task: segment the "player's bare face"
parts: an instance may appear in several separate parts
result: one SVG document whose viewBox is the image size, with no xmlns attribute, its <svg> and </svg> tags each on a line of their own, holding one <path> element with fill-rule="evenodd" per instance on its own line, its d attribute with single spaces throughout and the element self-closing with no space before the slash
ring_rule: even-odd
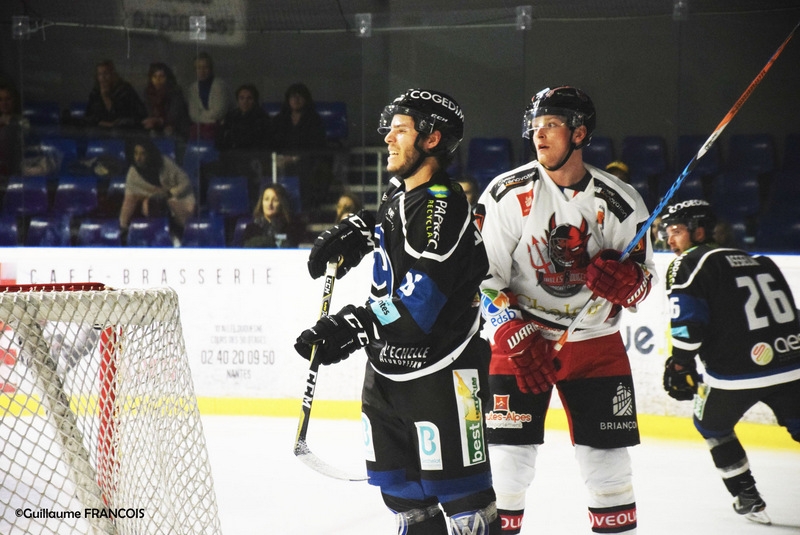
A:
<svg viewBox="0 0 800 535">
<path fill-rule="evenodd" d="M 414 121 L 411 116 L 403 115 L 394 115 L 389 132 L 384 139 L 388 149 L 389 153 L 387 161 L 387 171 L 393 173 L 401 175 L 413 165 L 419 154 L 414 144 L 419 134 L 415 129 Z"/>
<path fill-rule="evenodd" d="M 541 163 L 547 167 L 554 167 L 560 164 L 570 148 L 572 132 L 567 126 L 564 117 L 553 115 L 543 115 L 535 118 L 533 126 L 533 137 L 538 159 Z"/>
<path fill-rule="evenodd" d="M 687 250 L 692 247 L 691 233 L 689 231 L 686 225 L 680 224 L 675 225 L 671 225 L 666 228 L 667 244 L 669 247 L 676 255 L 680 255 Z"/>
</svg>

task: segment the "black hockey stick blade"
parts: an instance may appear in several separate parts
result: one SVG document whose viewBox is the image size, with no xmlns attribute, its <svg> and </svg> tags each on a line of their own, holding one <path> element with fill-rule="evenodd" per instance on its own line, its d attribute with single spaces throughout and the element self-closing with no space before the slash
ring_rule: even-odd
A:
<svg viewBox="0 0 800 535">
<path fill-rule="evenodd" d="M 322 474 L 332 478 L 349 481 L 362 481 L 368 479 L 365 474 L 352 474 L 328 464 L 312 452 L 307 443 L 307 434 L 320 363 L 316 357 L 317 348 L 315 344 L 312 348 L 306 388 L 302 401 L 302 409 L 293 451 L 295 456 L 312 469 Z M 326 271 L 320 317 L 330 314 L 330 306 L 338 262 L 328 262 Z"/>
<path fill-rule="evenodd" d="M 692 158 L 652 212 L 635 236 L 621 253 L 620 261 L 624 261 L 649 231 L 652 224 L 660 214 L 684 180 L 694 168 L 698 160 L 703 157 L 760 83 L 800 26 L 799 21 L 791 31 L 758 74 L 750 83 L 709 137 Z M 553 350 L 556 354 L 562 349 L 568 338 L 572 334 L 588 312 L 590 303 L 596 300 L 597 296 L 593 294 L 575 317 L 556 343 Z"/>
</svg>

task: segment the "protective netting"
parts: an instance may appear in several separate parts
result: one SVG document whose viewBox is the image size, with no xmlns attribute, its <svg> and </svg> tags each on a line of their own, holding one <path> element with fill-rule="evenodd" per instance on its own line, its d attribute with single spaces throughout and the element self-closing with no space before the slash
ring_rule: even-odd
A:
<svg viewBox="0 0 800 535">
<path fill-rule="evenodd" d="M 168 289 L 147 290 L 9 291 L 0 293 L 0 513 L 0 534 L 214 534 L 220 531 L 211 471 L 183 339 L 176 292 Z"/>
</svg>

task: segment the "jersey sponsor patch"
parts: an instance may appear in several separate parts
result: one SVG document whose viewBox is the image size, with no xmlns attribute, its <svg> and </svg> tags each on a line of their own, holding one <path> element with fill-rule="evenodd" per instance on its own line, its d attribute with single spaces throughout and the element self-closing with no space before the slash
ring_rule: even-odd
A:
<svg viewBox="0 0 800 535">
<path fill-rule="evenodd" d="M 443 465 L 441 447 L 441 439 L 439 429 L 434 423 L 427 421 L 414 422 L 417 430 L 418 444 L 418 452 L 420 460 L 420 466 L 422 470 L 443 470 Z"/>
<path fill-rule="evenodd" d="M 391 323 L 400 318 L 400 314 L 393 302 L 388 299 L 375 301 L 370 306 L 370 307 L 381 325 L 386 325 Z"/>
<path fill-rule="evenodd" d="M 595 196 L 605 201 L 606 206 L 615 216 L 621 222 L 628 218 L 634 212 L 634 208 L 620 195 L 620 193 L 601 180 L 595 177 Z"/>
<path fill-rule="evenodd" d="M 533 191 L 531 190 L 517 195 L 517 199 L 520 205 L 521 213 L 523 217 L 527 217 L 530 213 L 532 205 L 533 197 Z"/>
<path fill-rule="evenodd" d="M 362 412 L 361 415 L 363 435 L 364 445 L 364 456 L 367 461 L 375 462 L 376 458 L 373 439 L 373 435 L 371 422 L 366 414 Z"/>
<path fill-rule="evenodd" d="M 461 369 L 453 371 L 453 381 L 459 416 L 459 424 L 461 432 L 462 458 L 464 466 L 470 466 L 486 462 L 486 443 L 483 428 L 481 401 L 479 397 L 480 385 L 477 369 Z"/>
<path fill-rule="evenodd" d="M 492 410 L 485 414 L 487 428 L 495 429 L 521 429 L 524 423 L 530 423 L 533 416 L 529 413 L 518 413 L 511 409 L 510 404 L 510 395 L 502 395 L 494 394 L 494 402 Z"/>
<path fill-rule="evenodd" d="M 501 200 L 506 194 L 513 190 L 531 183 L 539 178 L 538 169 L 534 167 L 534 168 L 522 174 L 515 174 L 503 178 L 494 184 L 491 190 L 491 197 L 497 202 Z"/>
<path fill-rule="evenodd" d="M 511 304 L 510 299 L 506 293 L 502 291 L 490 289 L 485 289 L 481 291 L 481 309 L 485 320 L 495 327 L 517 317 L 515 311 L 509 308 Z"/>
<path fill-rule="evenodd" d="M 435 184 L 428 188 L 428 192 L 436 199 L 442 199 L 446 198 L 450 195 L 450 191 L 446 185 L 440 184 Z"/>
<path fill-rule="evenodd" d="M 764 366 L 772 362 L 774 355 L 772 348 L 769 344 L 763 342 L 759 342 L 752 347 L 750 353 L 751 358 L 754 363 L 760 366 Z"/>
</svg>

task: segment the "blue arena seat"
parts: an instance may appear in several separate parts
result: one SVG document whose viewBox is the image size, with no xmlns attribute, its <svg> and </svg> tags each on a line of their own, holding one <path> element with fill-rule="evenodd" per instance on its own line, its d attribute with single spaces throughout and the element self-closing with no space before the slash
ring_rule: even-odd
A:
<svg viewBox="0 0 800 535">
<path fill-rule="evenodd" d="M 162 155 L 166 156 L 173 160 L 176 160 L 176 142 L 174 138 L 168 137 L 156 137 L 152 138 L 153 142 L 160 151 Z"/>
<path fill-rule="evenodd" d="M 86 219 L 81 221 L 77 231 L 76 242 L 76 246 L 103 247 L 121 246 L 121 234 L 119 222 L 118 218 L 108 218 L 106 219 Z"/>
<path fill-rule="evenodd" d="M 786 135 L 784 142 L 783 164 L 782 169 L 786 171 L 800 171 L 800 133 L 790 133 Z"/>
<path fill-rule="evenodd" d="M 173 243 L 170 235 L 168 218 L 163 217 L 157 218 L 134 218 L 129 225 L 127 240 L 127 245 L 133 247 L 172 247 Z"/>
<path fill-rule="evenodd" d="M 591 143 L 582 149 L 583 161 L 601 169 L 605 169 L 606 165 L 614 160 L 613 142 L 611 138 L 602 136 L 594 135 L 592 138 Z"/>
<path fill-rule="evenodd" d="M 483 190 L 494 177 L 512 168 L 512 152 L 510 139 L 503 137 L 474 137 L 469 141 L 467 159 L 467 173 L 478 181 L 479 189 Z"/>
<path fill-rule="evenodd" d="M 346 106 L 345 102 L 339 101 L 317 101 L 314 106 L 322 119 L 325 126 L 326 138 L 330 141 L 340 143 L 347 139 L 348 135 L 348 123 Z"/>
<path fill-rule="evenodd" d="M 126 148 L 124 139 L 116 138 L 89 138 L 87 142 L 85 153 L 86 158 L 95 158 L 101 156 L 110 156 L 121 159 L 122 161 L 126 161 Z"/>
<path fill-rule="evenodd" d="M 68 215 L 57 215 L 53 216 L 33 216 L 30 221 L 27 230 L 25 245 L 30 246 L 55 247 L 65 247 L 71 245 L 71 240 L 70 219 Z"/>
<path fill-rule="evenodd" d="M 191 218 L 187 221 L 185 225 L 181 242 L 182 247 L 214 247 L 218 248 L 225 247 L 226 243 L 224 222 L 221 217 L 213 215 L 208 215 Z"/>
<path fill-rule="evenodd" d="M 47 154 L 52 154 L 59 159 L 61 163 L 60 168 L 60 172 L 65 172 L 73 162 L 79 159 L 78 143 L 75 139 L 63 137 L 45 137 L 40 140 L 39 146 L 42 151 Z"/>
<path fill-rule="evenodd" d="M 298 213 L 302 211 L 301 190 L 299 177 L 295 176 L 284 176 L 279 178 L 278 179 L 278 183 L 284 187 L 288 193 L 291 205 L 291 209 L 294 213 Z"/>
<path fill-rule="evenodd" d="M 677 157 L 675 169 L 682 172 L 708 138 L 701 135 L 682 135 L 678 137 L 677 148 Z M 715 175 L 720 172 L 722 165 L 721 152 L 719 142 L 715 142 L 700 159 L 697 160 L 695 166 L 690 175 L 696 176 Z"/>
<path fill-rule="evenodd" d="M 237 217 L 249 213 L 251 210 L 250 201 L 248 195 L 248 179 L 243 176 L 223 177 L 217 176 L 210 179 L 206 195 L 206 204 L 208 212 L 226 217 Z"/>
<path fill-rule="evenodd" d="M 247 226 L 249 224 L 253 221 L 253 218 L 249 216 L 242 216 L 237 219 L 234 228 L 231 242 L 229 245 L 232 247 L 242 247 L 244 239 L 244 233 Z"/>
<path fill-rule="evenodd" d="M 218 162 L 221 157 L 213 141 L 201 140 L 187 142 L 181 162 L 181 166 L 189 176 L 192 182 L 197 198 L 201 199 L 200 190 L 200 176 L 203 165 Z"/>
<path fill-rule="evenodd" d="M 658 136 L 627 136 L 623 138 L 621 154 L 621 160 L 625 162 L 629 167 L 632 173 L 636 172 L 651 175 L 660 175 L 664 173 L 668 170 L 667 160 L 667 152 L 666 143 L 662 137 Z"/>
<path fill-rule="evenodd" d="M 11 176 L 3 199 L 4 209 L 4 213 L 11 214 L 18 216 L 29 216 L 46 214 L 49 210 L 49 200 L 47 188 L 47 178 L 40 176 L 25 177 L 19 176 Z"/>
<path fill-rule="evenodd" d="M 774 139 L 771 134 L 734 134 L 729 139 L 728 150 L 728 160 L 726 168 L 732 170 L 744 170 L 759 174 L 772 173 L 776 168 L 776 151 Z"/>
<path fill-rule="evenodd" d="M 6 247 L 19 245 L 19 229 L 17 217 L 10 214 L 0 214 L 0 246 Z"/>
<path fill-rule="evenodd" d="M 720 173 L 713 182 L 711 203 L 714 207 L 717 215 L 729 220 L 737 220 L 757 217 L 760 209 L 759 182 L 757 173 L 745 170 L 731 170 Z"/>
<path fill-rule="evenodd" d="M 778 251 L 790 251 L 795 252 L 800 251 L 800 214 L 796 210 L 796 206 L 792 206 L 791 209 L 767 211 L 759 219 L 756 234 L 755 245 L 758 250 L 763 252 Z"/>
<path fill-rule="evenodd" d="M 261 104 L 262 108 L 270 117 L 274 117 L 276 115 L 280 112 L 282 106 L 282 102 L 276 101 L 266 101 Z"/>
<path fill-rule="evenodd" d="M 60 124 L 61 118 L 61 111 L 60 104 L 55 101 L 31 101 L 23 103 L 22 110 L 22 115 L 29 121 L 32 126 L 56 126 Z"/>
<path fill-rule="evenodd" d="M 59 180 L 55 193 L 52 210 L 55 213 L 61 213 L 76 217 L 85 216 L 95 211 L 98 207 L 98 185 L 97 178 L 93 177 L 84 177 L 62 176 Z"/>
</svg>

